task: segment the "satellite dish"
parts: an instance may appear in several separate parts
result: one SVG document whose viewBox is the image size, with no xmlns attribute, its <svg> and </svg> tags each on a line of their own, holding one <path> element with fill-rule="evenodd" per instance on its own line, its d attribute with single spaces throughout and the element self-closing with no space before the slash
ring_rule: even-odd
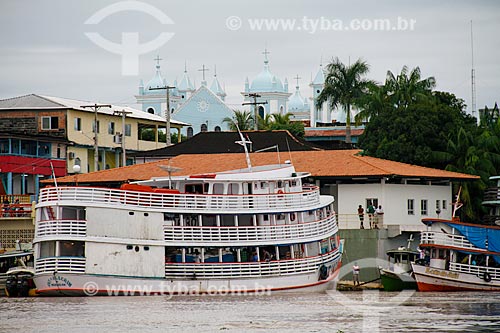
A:
<svg viewBox="0 0 500 333">
<path fill-rule="evenodd" d="M 174 171 L 175 172 L 182 170 L 181 168 L 172 166 L 170 164 L 170 159 L 168 165 L 158 165 L 159 168 L 163 170 L 168 172 L 169 182 L 169 189 L 171 189 L 171 175 Z"/>
</svg>

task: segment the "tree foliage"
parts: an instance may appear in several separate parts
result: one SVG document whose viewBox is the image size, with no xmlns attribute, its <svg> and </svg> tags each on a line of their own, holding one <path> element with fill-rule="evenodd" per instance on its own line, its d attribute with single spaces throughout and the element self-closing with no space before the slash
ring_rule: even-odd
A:
<svg viewBox="0 0 500 333">
<path fill-rule="evenodd" d="M 346 113 L 346 142 L 351 144 L 351 106 L 357 106 L 370 87 L 374 82 L 363 77 L 369 72 L 369 67 L 366 62 L 359 59 L 351 65 L 346 65 L 339 60 L 339 58 L 334 58 L 326 67 L 327 71 L 323 90 L 318 96 L 316 103 L 316 108 L 321 109 L 323 103 L 327 102 L 329 106 L 332 110 L 338 107 L 342 107 Z"/>
</svg>

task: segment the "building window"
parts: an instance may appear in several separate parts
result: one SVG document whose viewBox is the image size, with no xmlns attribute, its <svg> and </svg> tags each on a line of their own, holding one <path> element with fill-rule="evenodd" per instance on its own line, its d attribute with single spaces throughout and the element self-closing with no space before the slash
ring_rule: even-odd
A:
<svg viewBox="0 0 500 333">
<path fill-rule="evenodd" d="M 126 124 L 125 127 L 125 136 L 131 136 L 131 124 Z"/>
<path fill-rule="evenodd" d="M 190 138 L 193 136 L 193 129 L 192 127 L 188 127 L 187 130 L 187 137 Z"/>
<path fill-rule="evenodd" d="M 221 128 L 219 126 L 215 126 L 214 131 L 217 132 L 221 132 Z"/>
<path fill-rule="evenodd" d="M 151 107 L 147 109 L 147 112 L 151 114 L 154 114 L 155 112 L 154 108 Z"/>
<path fill-rule="evenodd" d="M 283 115 L 284 113 L 284 108 L 282 104 L 280 107 L 280 114 Z"/>
<path fill-rule="evenodd" d="M 96 124 L 95 119 L 92 124 L 92 132 L 96 133 Z M 97 133 L 101 132 L 100 131 L 100 122 L 101 121 L 97 120 Z"/>
<path fill-rule="evenodd" d="M 408 215 L 414 215 L 414 199 L 408 199 L 407 202 L 407 207 Z"/>
<path fill-rule="evenodd" d="M 421 200 L 421 215 L 428 215 L 428 207 L 427 203 L 428 204 L 427 200 Z"/>
<path fill-rule="evenodd" d="M 376 209 L 378 206 L 378 198 L 367 198 L 366 201 L 366 207 L 370 206 L 371 205 Z"/>
<path fill-rule="evenodd" d="M 76 131 L 80 131 L 82 130 L 81 127 L 81 118 L 75 117 L 74 120 L 74 128 Z"/>
<path fill-rule="evenodd" d="M 81 159 L 78 157 L 76 157 L 74 163 L 76 165 L 81 166 Z"/>
<path fill-rule="evenodd" d="M 58 129 L 58 117 L 52 117 L 48 116 L 46 117 L 42 117 L 42 130 L 51 130 Z"/>
<path fill-rule="evenodd" d="M 445 210 L 447 209 L 447 201 L 446 200 L 442 200 L 442 209 Z"/>
<path fill-rule="evenodd" d="M 114 135 L 115 133 L 115 123 L 113 122 L 109 122 L 108 125 L 108 134 Z"/>
<path fill-rule="evenodd" d="M 264 118 L 265 114 L 265 110 L 263 106 L 259 106 L 258 111 L 259 116 L 262 118 Z"/>
<path fill-rule="evenodd" d="M 207 125 L 205 124 L 201 124 L 201 132 L 207 132 Z"/>
</svg>

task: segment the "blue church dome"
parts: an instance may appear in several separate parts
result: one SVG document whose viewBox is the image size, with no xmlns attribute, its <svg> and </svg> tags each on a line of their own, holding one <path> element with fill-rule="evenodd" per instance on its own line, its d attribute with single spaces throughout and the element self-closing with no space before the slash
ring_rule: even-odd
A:
<svg viewBox="0 0 500 333">
<path fill-rule="evenodd" d="M 267 52 L 268 51 L 264 52 L 265 56 L 264 64 L 264 68 L 255 78 L 252 82 L 250 86 L 250 92 L 285 92 L 283 84 L 281 80 L 276 76 L 270 72 L 269 67 L 269 62 L 267 58 Z"/>
</svg>

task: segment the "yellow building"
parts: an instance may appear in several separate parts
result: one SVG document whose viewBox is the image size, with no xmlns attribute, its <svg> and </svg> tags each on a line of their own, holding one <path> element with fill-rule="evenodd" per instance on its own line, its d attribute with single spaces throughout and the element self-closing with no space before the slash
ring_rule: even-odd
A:
<svg viewBox="0 0 500 333">
<path fill-rule="evenodd" d="M 164 117 L 132 108 L 115 105 L 107 105 L 96 103 L 102 107 L 94 107 L 96 102 L 83 101 L 31 94 L 0 101 L 0 109 L 5 120 L 10 120 L 5 125 L 7 131 L 15 129 L 15 124 L 24 124 L 22 130 L 26 133 L 26 124 L 33 124 L 33 129 L 29 128 L 29 133 L 44 137 L 46 141 L 53 139 L 64 140 L 65 143 L 57 154 L 57 159 L 66 160 L 65 170 L 62 174 L 74 173 L 74 166 L 79 164 L 81 173 L 118 167 L 123 165 L 122 140 L 124 140 L 125 154 L 165 147 L 165 142 L 159 142 L 158 137 L 160 132 L 165 133 L 166 121 Z M 181 128 L 187 124 L 171 119 L 170 125 L 173 132 L 179 135 Z M 96 169 L 94 157 L 96 149 L 96 142 L 97 138 L 98 163 Z M 97 118 L 97 133 L 94 133 L 95 122 Z M 127 159 L 126 164 L 132 164 L 133 159 Z"/>
</svg>

